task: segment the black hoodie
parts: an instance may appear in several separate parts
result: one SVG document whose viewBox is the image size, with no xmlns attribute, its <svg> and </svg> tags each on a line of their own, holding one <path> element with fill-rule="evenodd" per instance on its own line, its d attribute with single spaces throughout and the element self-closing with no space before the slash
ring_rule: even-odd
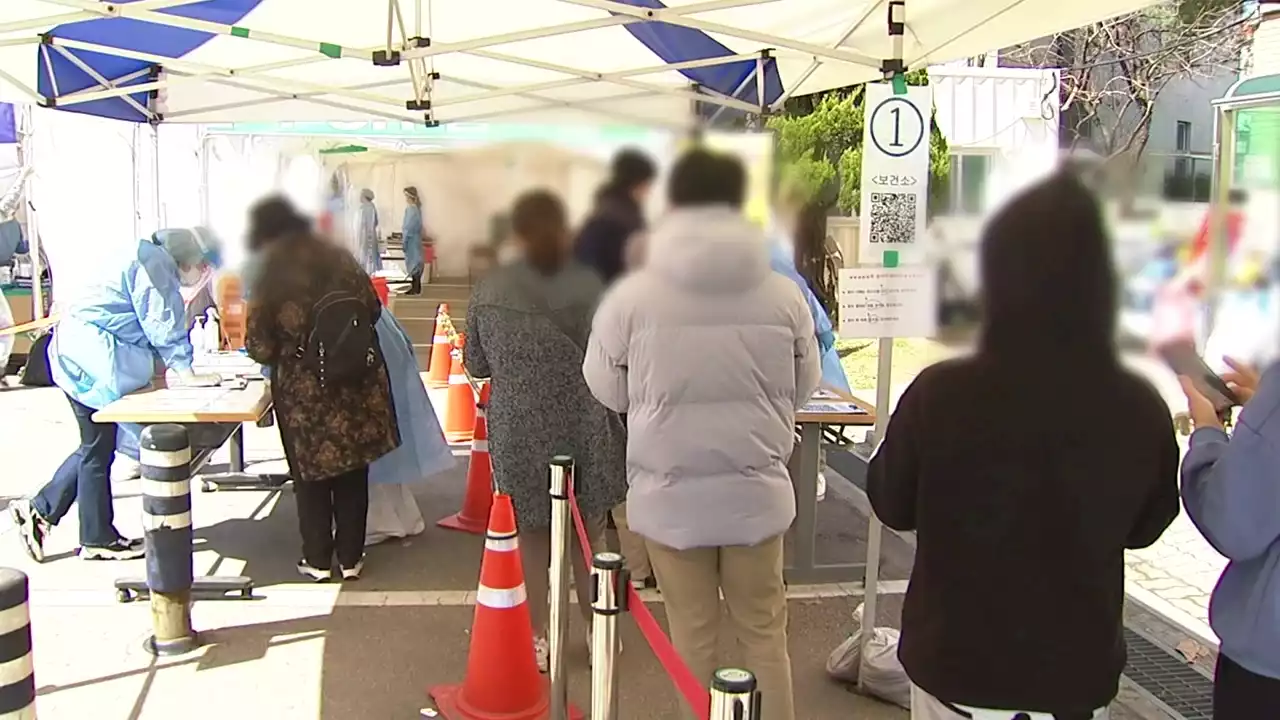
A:
<svg viewBox="0 0 1280 720">
<path fill-rule="evenodd" d="M 594 269 L 608 286 L 625 270 L 626 245 L 632 236 L 643 228 L 643 215 L 640 207 L 626 192 L 607 185 L 597 196 L 595 207 L 580 231 L 575 243 L 574 254 L 578 261 Z"/>
<path fill-rule="evenodd" d="M 869 468 L 868 491 L 874 510 L 889 528 L 918 532 L 915 565 L 903 608 L 900 657 L 913 683 L 943 702 L 970 707 L 1058 713 L 1060 717 L 1085 717 L 1114 700 L 1125 658 L 1122 628 L 1125 550 L 1145 547 L 1156 541 L 1178 513 L 1177 475 L 1179 455 L 1169 409 L 1149 383 L 1122 368 L 1113 345 L 1116 291 L 1109 244 L 1095 199 L 1074 177 L 1057 176 L 1024 193 L 993 218 L 984 235 L 981 252 L 985 322 L 977 354 L 930 367 L 918 376 L 903 395 Z"/>
</svg>

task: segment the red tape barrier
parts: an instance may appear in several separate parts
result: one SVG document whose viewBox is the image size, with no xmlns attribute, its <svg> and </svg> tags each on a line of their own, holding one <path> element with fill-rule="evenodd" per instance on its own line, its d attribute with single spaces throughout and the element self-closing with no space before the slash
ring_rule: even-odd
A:
<svg viewBox="0 0 1280 720">
<path fill-rule="evenodd" d="M 710 709 L 710 696 L 708 691 L 683 661 L 666 634 L 633 587 L 627 585 L 628 607 L 636 625 L 648 643 L 655 656 L 678 690 L 693 709 L 697 720 L 708 720 Z M 574 489 L 570 482 L 569 490 L 570 506 L 575 528 L 587 567 L 591 569 L 593 555 Z"/>
</svg>

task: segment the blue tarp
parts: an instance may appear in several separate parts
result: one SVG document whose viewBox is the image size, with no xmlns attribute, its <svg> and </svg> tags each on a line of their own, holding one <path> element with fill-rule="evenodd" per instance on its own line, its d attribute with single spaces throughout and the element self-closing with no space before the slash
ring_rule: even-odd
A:
<svg viewBox="0 0 1280 720">
<path fill-rule="evenodd" d="M 0 103 L 0 144 L 9 144 L 16 143 L 18 139 L 17 132 L 15 109 L 13 105 L 9 103 Z"/>
<path fill-rule="evenodd" d="M 103 18 L 58 25 L 48 36 L 176 59 L 185 57 L 216 37 L 213 33 L 167 26 L 128 18 Z M 627 24 L 628 32 L 668 64 L 735 55 L 731 49 L 701 30 L 659 22 Z M 757 105 L 756 60 L 742 60 L 713 66 L 679 70 L 681 74 L 710 91 Z M 60 53 L 39 46 L 31 51 L 39 54 L 37 91 L 44 97 L 55 98 L 101 85 L 97 79 Z M 152 82 L 158 67 L 154 63 L 86 50 L 77 49 L 69 51 L 97 74 L 122 87 Z M 207 0 L 157 11 L 166 14 L 235 26 L 266 0 Z M 67 111 L 144 123 L 151 119 L 120 96 L 64 106 Z M 775 102 L 783 93 L 782 81 L 773 60 L 765 62 L 765 102 Z M 155 109 L 155 92 L 146 91 L 127 96 L 144 108 Z M 636 8 L 665 9 L 662 0 L 618 0 Z M 138 0 L 116 0 L 123 5 Z"/>
</svg>

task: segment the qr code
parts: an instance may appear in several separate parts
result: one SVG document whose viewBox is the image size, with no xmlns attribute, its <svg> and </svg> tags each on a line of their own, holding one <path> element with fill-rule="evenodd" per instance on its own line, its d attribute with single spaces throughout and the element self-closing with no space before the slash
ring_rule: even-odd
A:
<svg viewBox="0 0 1280 720">
<path fill-rule="evenodd" d="M 869 235 L 871 243 L 898 244 L 915 243 L 917 195 L 913 193 L 871 193 L 871 198 Z"/>
</svg>

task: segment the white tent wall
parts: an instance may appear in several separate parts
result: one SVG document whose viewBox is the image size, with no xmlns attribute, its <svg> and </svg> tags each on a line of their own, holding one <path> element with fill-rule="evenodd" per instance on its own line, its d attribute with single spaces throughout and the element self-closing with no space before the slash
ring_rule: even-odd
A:
<svg viewBox="0 0 1280 720">
<path fill-rule="evenodd" d="M 540 187 L 555 191 L 564 201 L 574 224 L 588 212 L 595 188 L 607 178 L 607 163 L 595 157 L 555 147 L 520 145 L 441 153 L 364 157 L 360 155 L 325 156 L 328 173 L 344 164 L 351 187 L 358 192 L 365 187 L 373 191 L 380 220 L 382 237 L 399 230 L 405 207 L 403 187 L 416 186 L 422 199 L 425 225 L 437 243 L 437 274 L 454 277 L 467 275 L 467 254 L 470 247 L 488 241 L 491 216 L 508 211 L 515 198 L 523 191 Z"/>
<path fill-rule="evenodd" d="M 33 168 L 30 200 L 37 211 L 40 237 L 56 279 L 55 300 L 61 304 L 74 299 L 85 286 L 94 280 L 98 269 L 158 227 L 155 203 L 151 127 L 77 114 L 34 108 L 29 146 Z"/>
<path fill-rule="evenodd" d="M 189 227 L 201 224 L 204 220 L 202 197 L 204 192 L 201 153 L 203 134 L 201 126 L 180 124 L 165 124 L 157 127 L 159 154 L 157 171 L 158 197 L 157 219 L 160 227 Z"/>
</svg>

